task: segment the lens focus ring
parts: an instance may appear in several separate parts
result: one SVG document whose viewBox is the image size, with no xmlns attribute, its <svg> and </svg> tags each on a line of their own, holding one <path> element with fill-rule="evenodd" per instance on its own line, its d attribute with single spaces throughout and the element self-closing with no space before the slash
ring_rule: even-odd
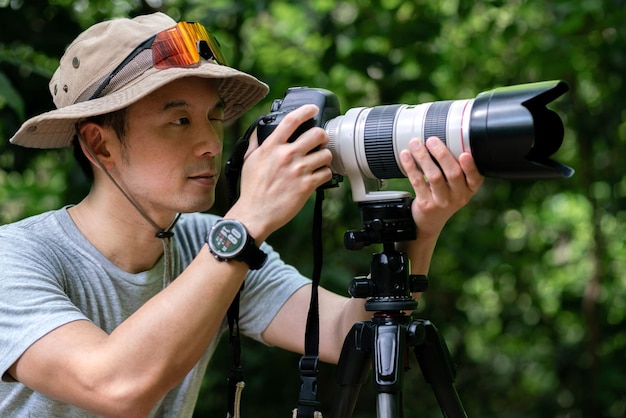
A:
<svg viewBox="0 0 626 418">
<path fill-rule="evenodd" d="M 445 144 L 447 144 L 446 132 L 447 122 L 449 110 L 453 102 L 454 101 L 440 101 L 438 102 L 433 102 L 429 108 L 425 116 L 424 135 L 424 140 L 432 136 L 437 136 Z"/>
<path fill-rule="evenodd" d="M 364 147 L 368 165 L 372 173 L 377 179 L 386 179 L 404 177 L 397 164 L 394 151 L 393 137 L 394 123 L 396 114 L 401 105 L 391 105 L 389 106 L 380 106 L 372 108 L 367 117 L 364 128 Z"/>
</svg>

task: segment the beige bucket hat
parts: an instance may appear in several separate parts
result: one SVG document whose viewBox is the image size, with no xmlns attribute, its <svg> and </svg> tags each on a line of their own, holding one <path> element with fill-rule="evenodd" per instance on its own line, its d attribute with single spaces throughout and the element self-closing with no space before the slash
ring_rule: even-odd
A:
<svg viewBox="0 0 626 418">
<path fill-rule="evenodd" d="M 160 69 L 154 68 L 151 53 L 140 54 L 112 79 L 99 98 L 89 99 L 103 82 L 141 43 L 160 32 L 178 23 L 161 12 L 129 19 L 115 19 L 95 24 L 77 37 L 69 46 L 60 61 L 60 65 L 52 77 L 49 86 L 56 109 L 28 119 L 10 140 L 13 144 L 34 148 L 59 148 L 71 145 L 78 122 L 88 117 L 104 114 L 124 108 L 144 97 L 155 90 L 177 79 L 191 76 L 220 79 L 218 93 L 225 103 L 225 122 L 240 116 L 264 97 L 268 91 L 268 86 L 252 76 L 225 65 L 220 65 L 210 61 L 202 61 L 197 66 Z"/>
</svg>

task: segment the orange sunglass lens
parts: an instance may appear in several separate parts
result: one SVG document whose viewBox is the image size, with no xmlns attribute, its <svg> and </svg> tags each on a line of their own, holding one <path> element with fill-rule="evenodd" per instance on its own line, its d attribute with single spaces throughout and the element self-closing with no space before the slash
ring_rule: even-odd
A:
<svg viewBox="0 0 626 418">
<path fill-rule="evenodd" d="M 185 30 L 192 34 L 192 37 L 199 41 L 205 41 L 210 50 L 210 56 L 203 56 L 206 60 L 211 59 L 215 60 L 219 64 L 226 65 L 226 61 L 221 51 L 219 43 L 215 37 L 211 34 L 207 32 L 204 26 L 198 23 L 181 22 L 185 25 Z M 201 47 L 199 51 L 202 51 Z"/>
<path fill-rule="evenodd" d="M 199 43 L 204 42 L 209 46 L 212 57 L 203 57 L 206 58 L 213 58 L 220 64 L 224 62 L 215 39 L 208 34 L 202 25 L 197 23 L 181 22 L 175 26 L 157 34 L 152 45 L 154 67 L 161 69 L 172 67 L 181 67 L 194 65 L 200 63 Z"/>
</svg>

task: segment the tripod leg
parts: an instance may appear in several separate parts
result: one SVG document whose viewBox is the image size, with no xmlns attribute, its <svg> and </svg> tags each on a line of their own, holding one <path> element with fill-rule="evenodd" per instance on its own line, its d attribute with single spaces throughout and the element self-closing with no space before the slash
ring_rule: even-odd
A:
<svg viewBox="0 0 626 418">
<path fill-rule="evenodd" d="M 403 415 L 401 397 L 401 393 L 391 394 L 393 393 L 378 393 L 377 398 L 377 418 L 383 418 L 402 417 Z"/>
<path fill-rule="evenodd" d="M 445 418 L 467 418 L 454 384 L 456 376 L 456 369 L 444 340 L 439 335 L 436 327 L 429 321 L 423 320 L 414 322 L 409 327 L 409 336 L 415 344 L 414 352 L 416 356 L 421 370 L 426 382 L 430 384 Z"/>
<path fill-rule="evenodd" d="M 346 418 L 352 416 L 361 386 L 366 382 L 369 371 L 369 361 L 372 357 L 374 380 L 374 385 L 377 392 L 377 418 L 402 418 L 402 378 L 404 369 L 401 364 L 404 354 L 406 332 L 403 325 L 396 323 L 394 318 L 391 323 L 384 323 L 360 322 L 355 324 L 346 338 L 338 365 L 338 381 L 340 388 L 330 418 Z"/>
<path fill-rule="evenodd" d="M 330 415 L 331 418 L 347 418 L 352 416 L 361 387 L 366 381 L 368 376 L 371 350 L 371 324 L 368 322 L 359 322 L 354 324 L 352 328 L 346 337 L 337 367 L 337 381 L 339 385 L 339 391 Z"/>
<path fill-rule="evenodd" d="M 400 418 L 403 416 L 402 393 L 402 384 L 404 368 L 402 363 L 405 353 L 405 329 L 403 325 L 395 323 L 377 324 L 376 328 L 373 359 L 374 359 L 374 384 L 378 394 L 377 401 L 377 406 L 378 418 Z"/>
</svg>

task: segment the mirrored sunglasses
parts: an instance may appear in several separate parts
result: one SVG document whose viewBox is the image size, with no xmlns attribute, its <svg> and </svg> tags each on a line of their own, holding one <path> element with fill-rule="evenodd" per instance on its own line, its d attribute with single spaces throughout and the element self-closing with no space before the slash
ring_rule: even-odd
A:
<svg viewBox="0 0 626 418">
<path fill-rule="evenodd" d="M 226 65 L 226 60 L 220 49 L 219 43 L 215 37 L 206 30 L 204 26 L 196 22 L 180 22 L 174 26 L 164 30 L 144 41 L 123 60 L 101 83 L 88 100 L 94 99 L 100 96 L 113 79 L 132 61 L 143 51 L 150 49 L 152 53 L 152 66 L 158 69 L 165 69 L 175 67 L 186 67 L 198 65 L 202 59 L 221 65 Z"/>
</svg>

